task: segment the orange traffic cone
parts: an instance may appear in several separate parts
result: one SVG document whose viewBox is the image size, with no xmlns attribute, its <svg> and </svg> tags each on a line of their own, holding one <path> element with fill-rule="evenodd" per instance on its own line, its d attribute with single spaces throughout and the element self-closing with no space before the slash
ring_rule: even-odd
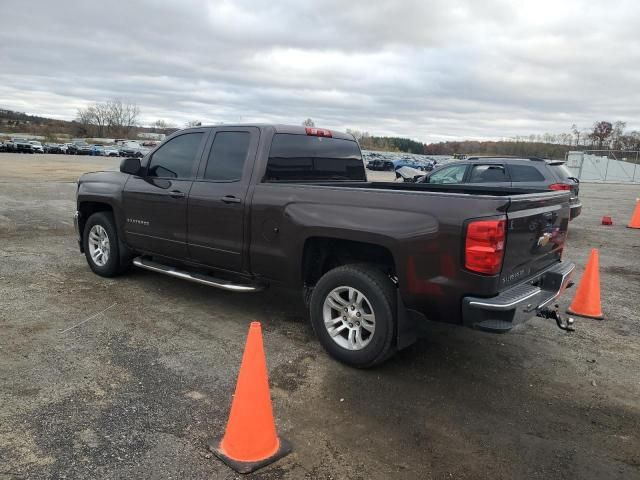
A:
<svg viewBox="0 0 640 480">
<path fill-rule="evenodd" d="M 591 253 L 582 278 L 573 301 L 567 311 L 567 313 L 589 318 L 600 319 L 604 319 L 601 307 L 599 271 L 599 253 L 597 249 L 592 249 Z"/>
<path fill-rule="evenodd" d="M 631 218 L 627 227 L 630 228 L 640 229 L 640 199 L 636 199 L 636 206 Z"/>
<path fill-rule="evenodd" d="M 208 441 L 209 448 L 220 459 L 239 473 L 248 473 L 273 462 L 289 453 L 291 449 L 289 443 L 277 436 L 270 395 L 267 370 L 260 322 L 252 322 L 250 326 L 229 418 L 223 438 L 213 438 Z"/>
</svg>

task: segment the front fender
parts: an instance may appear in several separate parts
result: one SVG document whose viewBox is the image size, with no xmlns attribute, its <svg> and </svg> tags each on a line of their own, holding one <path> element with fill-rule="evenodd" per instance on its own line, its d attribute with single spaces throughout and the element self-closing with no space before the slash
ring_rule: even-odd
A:
<svg viewBox="0 0 640 480">
<path fill-rule="evenodd" d="M 113 212 L 116 223 L 116 227 L 119 235 L 123 230 L 124 215 L 122 209 L 122 192 L 127 179 L 129 176 L 120 172 L 93 172 L 82 175 L 78 181 L 77 200 L 77 208 L 80 213 L 87 210 L 83 205 L 92 204 L 99 204 L 108 205 Z M 80 218 L 80 222 L 86 221 L 86 218 Z"/>
</svg>

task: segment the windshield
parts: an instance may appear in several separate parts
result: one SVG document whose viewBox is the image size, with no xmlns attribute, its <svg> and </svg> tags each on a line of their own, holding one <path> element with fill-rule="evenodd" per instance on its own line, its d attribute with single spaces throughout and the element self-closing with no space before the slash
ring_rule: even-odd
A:
<svg viewBox="0 0 640 480">
<path fill-rule="evenodd" d="M 447 166 L 433 172 L 428 178 L 428 183 L 441 184 L 456 184 L 462 182 L 467 166 L 466 164 L 456 164 L 458 165 Z"/>
</svg>

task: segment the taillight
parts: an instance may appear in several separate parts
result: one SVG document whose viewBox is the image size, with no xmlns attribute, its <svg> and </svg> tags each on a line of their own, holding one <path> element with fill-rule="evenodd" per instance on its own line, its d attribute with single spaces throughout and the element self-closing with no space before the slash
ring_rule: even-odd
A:
<svg viewBox="0 0 640 480">
<path fill-rule="evenodd" d="M 571 185 L 560 183 L 557 183 L 549 185 L 549 189 L 551 190 L 560 191 L 566 191 L 571 190 Z"/>
<path fill-rule="evenodd" d="M 327 129 L 323 129 L 312 127 L 306 127 L 305 130 L 307 135 L 313 136 L 324 137 L 332 137 L 332 135 L 331 131 Z"/>
<path fill-rule="evenodd" d="M 465 252 L 465 268 L 472 271 L 484 274 L 493 275 L 500 273 L 504 252 L 506 233 L 506 219 L 498 220 L 480 220 L 470 222 L 467 226 Z"/>
</svg>

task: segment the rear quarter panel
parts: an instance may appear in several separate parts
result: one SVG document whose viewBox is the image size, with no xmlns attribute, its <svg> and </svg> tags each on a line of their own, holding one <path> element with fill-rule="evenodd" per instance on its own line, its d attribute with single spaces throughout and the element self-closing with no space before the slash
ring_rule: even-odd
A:
<svg viewBox="0 0 640 480">
<path fill-rule="evenodd" d="M 312 237 L 325 237 L 357 241 L 379 245 L 389 249 L 394 260 L 401 295 L 407 307 L 421 311 L 434 320 L 460 323 L 461 298 L 466 294 L 488 295 L 497 293 L 498 276 L 488 277 L 465 271 L 462 264 L 464 219 L 503 215 L 509 202 L 508 197 L 481 196 L 433 192 L 384 191 L 361 188 L 261 183 L 256 186 L 253 192 L 250 226 L 250 264 L 253 272 L 272 281 L 295 287 L 302 286 L 302 259 L 305 242 Z"/>
</svg>

